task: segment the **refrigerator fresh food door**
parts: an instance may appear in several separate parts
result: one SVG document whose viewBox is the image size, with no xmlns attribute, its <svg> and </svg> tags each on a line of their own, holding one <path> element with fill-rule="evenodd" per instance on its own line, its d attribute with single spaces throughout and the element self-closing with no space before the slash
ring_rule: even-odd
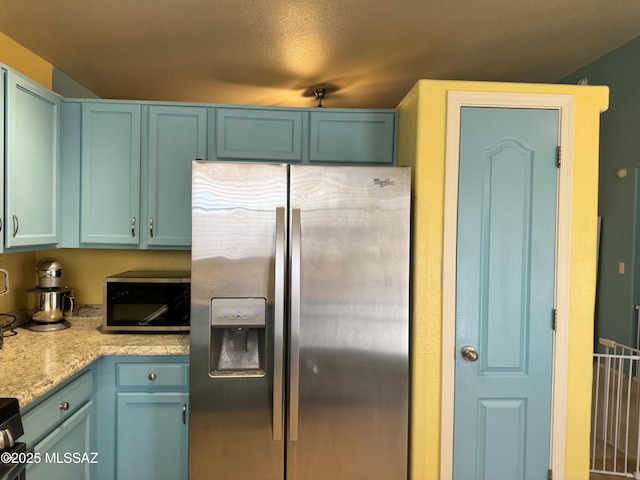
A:
<svg viewBox="0 0 640 480">
<path fill-rule="evenodd" d="M 290 281 L 291 285 L 290 324 L 290 377 L 288 390 L 286 480 L 405 480 L 407 476 L 408 431 L 410 168 L 388 168 L 290 166 Z"/>
<path fill-rule="evenodd" d="M 283 360 L 283 335 L 286 220 L 288 171 L 287 165 L 213 162 L 194 161 L 193 166 L 192 209 L 193 227 L 191 292 L 192 298 L 191 329 L 189 479 L 237 480 L 242 479 L 282 480 L 284 475 Z"/>
</svg>

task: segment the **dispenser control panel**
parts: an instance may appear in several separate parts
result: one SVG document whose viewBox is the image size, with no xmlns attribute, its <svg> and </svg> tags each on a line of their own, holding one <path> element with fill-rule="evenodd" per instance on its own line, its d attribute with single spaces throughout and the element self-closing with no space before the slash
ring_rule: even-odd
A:
<svg viewBox="0 0 640 480">
<path fill-rule="evenodd" d="M 211 301 L 211 325 L 219 327 L 264 327 L 266 319 L 266 299 L 262 298 L 213 298 Z"/>
</svg>

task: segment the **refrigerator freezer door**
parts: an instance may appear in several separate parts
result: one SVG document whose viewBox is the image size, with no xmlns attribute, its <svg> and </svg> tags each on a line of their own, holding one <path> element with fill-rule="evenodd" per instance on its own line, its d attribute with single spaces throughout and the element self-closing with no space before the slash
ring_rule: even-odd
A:
<svg viewBox="0 0 640 480">
<path fill-rule="evenodd" d="M 287 451 L 287 480 L 318 480 L 335 479 L 366 480 L 403 480 L 407 478 L 408 432 L 408 405 L 410 170 L 406 168 L 318 167 L 290 166 L 290 180 L 292 291 L 299 288 L 299 306 L 292 294 L 290 358 L 291 365 L 289 425 Z M 295 285 L 295 255 L 299 255 L 299 287 Z"/>
<path fill-rule="evenodd" d="M 193 220 L 190 397 L 190 479 L 202 480 L 214 477 L 218 480 L 255 479 L 282 480 L 284 473 L 284 453 L 282 405 L 282 380 L 274 377 L 274 333 L 282 332 L 282 319 L 274 331 L 274 311 L 282 316 L 282 291 L 276 292 L 275 282 L 276 270 L 282 271 L 286 225 L 284 221 L 287 204 L 287 165 L 210 162 L 195 161 L 193 165 L 192 216 Z M 212 357 L 216 342 L 226 342 L 224 361 Z M 240 318 L 225 320 L 225 316 L 236 303 Z M 266 299 L 266 312 L 264 321 L 258 305 Z M 282 376 L 282 359 L 276 362 L 276 376 Z M 260 362 L 250 356 L 257 345 Z M 276 251 L 280 260 L 276 268 Z M 276 306 L 275 293 L 281 303 Z M 236 301 L 249 298 L 250 302 Z M 217 316 L 212 320 L 211 311 Z"/>
</svg>

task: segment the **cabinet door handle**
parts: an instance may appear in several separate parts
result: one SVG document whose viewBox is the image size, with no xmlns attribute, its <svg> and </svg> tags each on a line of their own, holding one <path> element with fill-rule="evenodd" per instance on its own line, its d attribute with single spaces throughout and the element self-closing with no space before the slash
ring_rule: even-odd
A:
<svg viewBox="0 0 640 480">
<path fill-rule="evenodd" d="M 154 220 L 152 216 L 149 221 L 149 229 L 150 237 L 153 238 L 154 236 Z"/>
<path fill-rule="evenodd" d="M 60 410 L 67 411 L 69 410 L 70 406 L 69 402 L 65 402 L 67 401 L 63 402 L 59 405 Z"/>
<path fill-rule="evenodd" d="M 17 215 L 14 213 L 12 213 L 13 227 L 13 232 L 12 236 L 15 238 L 18 232 L 19 228 L 19 221 Z"/>
<path fill-rule="evenodd" d="M 135 228 L 136 218 L 134 217 L 132 217 L 131 224 L 131 236 L 134 237 L 135 237 Z"/>
<path fill-rule="evenodd" d="M 0 219 L 0 231 L 1 233 L 3 226 L 3 222 L 1 217 Z"/>
<path fill-rule="evenodd" d="M 187 404 L 185 403 L 183 403 L 182 410 L 182 422 L 185 426 L 186 424 L 186 420 Z"/>
</svg>

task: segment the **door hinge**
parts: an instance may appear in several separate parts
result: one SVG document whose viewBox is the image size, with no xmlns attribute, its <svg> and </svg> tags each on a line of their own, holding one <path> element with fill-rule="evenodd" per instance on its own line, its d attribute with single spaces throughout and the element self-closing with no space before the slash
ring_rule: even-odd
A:
<svg viewBox="0 0 640 480">
<path fill-rule="evenodd" d="M 559 168 L 561 165 L 561 146 L 557 146 L 557 167 Z"/>
<path fill-rule="evenodd" d="M 552 471 L 550 468 L 548 471 L 547 480 L 553 480 L 553 476 Z"/>
<path fill-rule="evenodd" d="M 557 325 L 557 310 L 555 309 L 553 309 L 552 316 L 552 328 L 555 332 Z"/>
</svg>

